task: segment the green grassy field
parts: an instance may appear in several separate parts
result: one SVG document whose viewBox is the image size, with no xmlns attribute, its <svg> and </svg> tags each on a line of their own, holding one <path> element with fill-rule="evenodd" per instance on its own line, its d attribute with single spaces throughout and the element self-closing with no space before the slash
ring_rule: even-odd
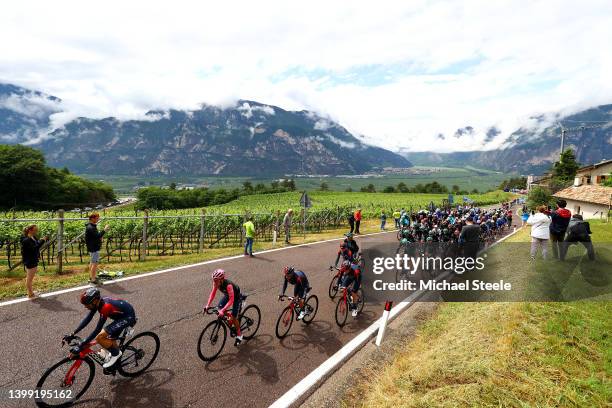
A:
<svg viewBox="0 0 612 408">
<path fill-rule="evenodd" d="M 428 174 L 384 175 L 377 177 L 371 176 L 362 178 L 348 177 L 295 177 L 296 185 L 299 190 L 317 190 L 323 182 L 328 184 L 331 190 L 344 191 L 349 187 L 356 190 L 371 183 L 375 185 L 377 190 L 381 191 L 387 186 L 395 186 L 402 181 L 409 187 L 413 187 L 418 183 L 424 184 L 436 181 L 450 189 L 457 184 L 461 189 L 470 191 L 475 188 L 481 191 L 485 191 L 497 188 L 503 180 L 508 179 L 510 175 L 497 172 L 469 167 L 462 168 L 440 167 L 426 167 L 414 166 L 413 170 L 425 172 Z M 82 174 L 82 176 L 92 180 L 103 180 L 111 185 L 119 194 L 133 193 L 133 187 L 139 185 L 153 185 L 157 186 L 168 185 L 173 182 L 186 184 L 205 185 L 214 188 L 222 187 L 227 189 L 241 187 L 244 181 L 249 181 L 254 184 L 261 183 L 268 184 L 274 179 L 270 178 L 231 177 L 199 177 L 181 176 L 169 177 L 117 176 Z"/>
<path fill-rule="evenodd" d="M 350 392 L 344 396 L 343 406 L 354 407 L 609 407 L 612 399 L 612 302 L 609 295 L 597 295 L 602 291 L 598 286 L 588 299 L 570 302 L 522 302 L 446 303 L 440 304 L 434 316 L 420 327 L 414 339 L 409 339 L 396 348 L 390 361 L 382 366 L 367 367 L 358 375 L 365 380 L 352 387 Z M 571 298 L 578 293 L 584 296 L 582 289 L 590 282 L 583 267 L 590 262 L 578 262 L 578 267 L 569 259 L 570 271 L 563 285 L 572 287 L 560 294 Z M 530 263 L 527 251 L 519 257 L 509 257 L 508 272 L 521 273 L 526 270 L 547 273 L 542 262 Z M 592 221 L 593 241 L 601 245 L 610 244 L 612 240 L 612 224 Z M 511 238 L 511 242 L 529 242 L 529 228 L 524 228 Z M 574 247 L 569 258 L 583 258 L 583 249 Z M 609 251 L 603 250 L 596 255 L 611 262 Z M 553 270 L 558 271 L 562 265 L 556 261 L 548 261 L 547 265 L 557 265 Z M 610 274 L 610 271 L 600 270 L 599 274 Z"/>
</svg>

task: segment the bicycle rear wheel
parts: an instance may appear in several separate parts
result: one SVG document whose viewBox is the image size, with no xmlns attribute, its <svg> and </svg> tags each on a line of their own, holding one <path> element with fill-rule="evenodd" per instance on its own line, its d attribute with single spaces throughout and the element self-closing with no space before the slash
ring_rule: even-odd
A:
<svg viewBox="0 0 612 408">
<path fill-rule="evenodd" d="M 334 276 L 331 281 L 329 287 L 328 292 L 329 298 L 334 299 L 337 294 L 338 290 L 339 282 L 339 278 L 338 276 Z"/>
<path fill-rule="evenodd" d="M 361 313 L 363 310 L 365 302 L 365 297 L 362 289 L 360 287 L 357 292 L 357 293 L 359 300 L 357 308 L 358 309 L 358 313 Z"/>
<path fill-rule="evenodd" d="M 244 339 L 248 340 L 255 336 L 260 324 L 261 317 L 261 313 L 259 308 L 255 305 L 250 305 L 242 311 L 239 321 L 240 326 Z"/>
<path fill-rule="evenodd" d="M 198 356 L 204 361 L 210 361 L 216 358 L 222 350 L 225 344 L 227 336 L 227 327 L 218 320 L 209 322 L 202 331 L 198 340 L 198 348 L 197 346 Z"/>
<path fill-rule="evenodd" d="M 122 348 L 123 353 L 118 367 L 118 371 L 122 376 L 129 377 L 135 377 L 141 374 L 150 367 L 157 357 L 160 349 L 160 340 L 156 333 L 150 332 L 142 332 L 130 339 Z"/>
<path fill-rule="evenodd" d="M 277 338 L 281 339 L 285 337 L 288 333 L 292 325 L 294 318 L 294 312 L 291 306 L 286 306 L 283 310 L 278 319 L 276 325 L 276 334 Z"/>
<path fill-rule="evenodd" d="M 338 326 L 342 327 L 345 325 L 348 315 L 348 304 L 346 299 L 343 295 L 338 301 L 336 306 L 335 315 L 335 319 Z"/>
<path fill-rule="evenodd" d="M 82 360 L 74 360 L 65 358 L 54 365 L 45 372 L 36 385 L 36 389 L 40 398 L 35 399 L 37 407 L 67 407 L 71 405 L 83 395 L 92 383 L 95 373 L 95 367 L 93 362 L 89 358 Z M 65 397 L 63 398 L 57 398 L 58 395 Z"/>
<path fill-rule="evenodd" d="M 315 295 L 311 295 L 306 299 L 304 306 L 306 314 L 302 320 L 304 324 L 308 325 L 312 322 L 318 310 L 318 297 Z"/>
</svg>

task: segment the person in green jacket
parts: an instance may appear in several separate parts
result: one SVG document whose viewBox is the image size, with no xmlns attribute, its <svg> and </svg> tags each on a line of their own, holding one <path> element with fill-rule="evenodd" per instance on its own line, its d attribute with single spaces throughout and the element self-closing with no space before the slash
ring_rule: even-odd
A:
<svg viewBox="0 0 612 408">
<path fill-rule="evenodd" d="M 247 221 L 242 225 L 245 229 L 246 242 L 244 249 L 244 255 L 247 256 L 254 257 L 252 248 L 253 246 L 253 242 L 255 235 L 255 227 L 251 216 L 247 216 Z"/>
</svg>

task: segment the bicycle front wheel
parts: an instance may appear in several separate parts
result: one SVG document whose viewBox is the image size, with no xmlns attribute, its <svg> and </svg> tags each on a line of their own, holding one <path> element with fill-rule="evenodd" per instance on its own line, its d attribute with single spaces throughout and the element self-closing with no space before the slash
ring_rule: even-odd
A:
<svg viewBox="0 0 612 408">
<path fill-rule="evenodd" d="M 358 313 L 361 313 L 363 310 L 365 303 L 365 297 L 362 289 L 360 287 L 357 292 L 358 297 L 359 299 L 357 307 Z"/>
<path fill-rule="evenodd" d="M 203 361 L 210 361 L 216 358 L 221 352 L 225 344 L 227 336 L 227 327 L 218 320 L 216 320 L 209 323 L 205 327 L 201 333 L 199 338 L 197 347 L 198 355 Z"/>
<path fill-rule="evenodd" d="M 37 383 L 36 388 L 39 398 L 34 399 L 38 407 L 67 407 L 71 405 L 83 395 L 92 383 L 95 373 L 95 367 L 93 362 L 89 358 L 74 360 L 65 358 L 54 365 L 46 371 Z"/>
<path fill-rule="evenodd" d="M 334 276 L 331 281 L 329 287 L 328 292 L 329 298 L 334 299 L 337 294 L 338 290 L 339 282 L 339 278 L 338 276 Z"/>
<path fill-rule="evenodd" d="M 312 322 L 318 310 L 318 299 L 316 295 L 309 296 L 304 305 L 305 310 L 306 314 L 302 320 L 304 324 L 308 325 Z"/>
<path fill-rule="evenodd" d="M 240 326 L 244 339 L 248 340 L 255 336 L 260 324 L 261 317 L 261 313 L 259 308 L 255 305 L 250 305 L 244 309 L 240 316 L 239 322 Z"/>
<path fill-rule="evenodd" d="M 335 315 L 335 319 L 338 326 L 342 327 L 345 325 L 348 315 L 348 304 L 346 299 L 343 295 L 338 301 L 336 306 Z"/>
<path fill-rule="evenodd" d="M 142 332 L 132 338 L 123 346 L 122 355 L 118 369 L 118 371 L 122 376 L 129 377 L 135 377 L 141 374 L 150 367 L 158 355 L 160 347 L 160 340 L 156 333 L 150 332 Z"/>
<path fill-rule="evenodd" d="M 288 333 L 293 323 L 294 313 L 293 309 L 289 306 L 286 306 L 283 310 L 278 319 L 276 325 L 276 334 L 277 338 L 281 339 L 285 337 Z"/>
</svg>

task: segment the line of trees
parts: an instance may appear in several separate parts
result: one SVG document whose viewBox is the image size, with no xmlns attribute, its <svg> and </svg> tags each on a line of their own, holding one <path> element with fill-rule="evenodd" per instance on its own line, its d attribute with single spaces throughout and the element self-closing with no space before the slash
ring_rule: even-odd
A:
<svg viewBox="0 0 612 408">
<path fill-rule="evenodd" d="M 409 187 L 403 182 L 398 183 L 396 186 L 385 186 L 382 191 L 384 193 L 412 193 L 425 194 L 423 193 L 434 194 L 450 193 L 457 194 L 477 194 L 480 192 L 475 188 L 470 191 L 461 188 L 457 185 L 453 185 L 450 190 L 446 186 L 434 181 L 433 182 L 424 184 L 419 183 L 413 187 Z M 373 193 L 377 191 L 374 185 L 371 183 L 360 188 L 360 192 L 366 192 Z M 352 191 L 352 189 L 348 190 L 345 191 Z"/>
<path fill-rule="evenodd" d="M 111 186 L 100 182 L 94 182 L 72 174 L 67 168 L 59 169 L 48 167 L 42 153 L 35 149 L 20 145 L 0 145 L 0 208 L 39 209 L 69 208 L 108 203 L 114 201 L 116 197 Z"/>
<path fill-rule="evenodd" d="M 527 185 L 527 178 L 525 177 L 516 177 L 505 180 L 500 184 L 498 188 L 501 190 L 512 189 L 526 189 Z"/>
<path fill-rule="evenodd" d="M 229 190 L 221 188 L 219 189 L 199 188 L 188 190 L 177 190 L 175 184 L 171 184 L 169 188 L 154 187 L 142 188 L 137 191 L 137 207 L 141 209 L 147 208 L 150 209 L 165 210 L 189 208 L 201 207 L 224 204 L 234 200 L 244 195 L 280 193 L 284 192 L 293 191 L 296 189 L 294 180 L 290 179 L 280 181 L 275 181 L 267 185 L 260 183 L 253 185 L 251 182 L 247 181 L 242 184 L 242 188 L 236 188 Z"/>
</svg>

